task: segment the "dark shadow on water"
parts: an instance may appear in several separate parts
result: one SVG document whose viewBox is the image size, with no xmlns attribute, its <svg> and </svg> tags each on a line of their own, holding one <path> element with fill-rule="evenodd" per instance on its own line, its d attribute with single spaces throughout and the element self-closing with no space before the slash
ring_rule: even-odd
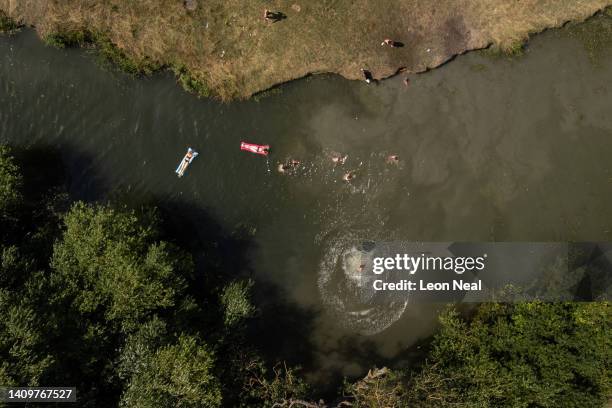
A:
<svg viewBox="0 0 612 408">
<path fill-rule="evenodd" d="M 176 199 L 162 199 L 136 191 L 118 187 L 107 195 L 111 201 L 124 204 L 131 208 L 157 207 L 161 221 L 162 239 L 174 244 L 190 253 L 195 261 L 195 274 L 190 278 L 188 292 L 199 304 L 204 313 L 192 315 L 186 323 L 206 336 L 210 344 L 219 344 L 220 360 L 235 346 L 223 342 L 237 336 L 263 358 L 267 367 L 272 367 L 279 363 L 286 362 L 288 366 L 300 366 L 306 370 L 314 368 L 314 346 L 311 340 L 316 314 L 300 306 L 288 299 L 277 285 L 254 275 L 251 262 L 256 249 L 250 230 L 240 225 L 230 231 L 224 230 L 205 208 Z M 256 316 L 248 321 L 241 333 L 229 333 L 224 329 L 221 317 L 223 313 L 219 300 L 222 288 L 231 282 L 243 279 L 253 279 L 253 302 L 258 310 Z"/>
<path fill-rule="evenodd" d="M 23 203 L 20 207 L 20 231 L 16 235 L 25 237 L 24 242 L 18 243 L 21 255 L 35 263 L 36 271 L 45 274 L 50 273 L 49 260 L 51 259 L 54 241 L 61 236 L 61 215 L 68 211 L 73 200 L 69 192 L 70 179 L 67 169 L 65 158 L 66 151 L 50 145 L 39 144 L 27 147 L 15 147 L 11 149 L 13 155 L 23 177 Z M 58 327 L 49 331 L 45 340 L 45 345 L 53 356 L 61 355 L 62 359 L 55 359 L 47 371 L 43 371 L 40 382 L 48 386 L 60 386 L 70 384 L 78 389 L 81 401 L 95 400 L 102 406 L 116 406 L 121 390 L 111 381 L 101 383 L 99 374 L 108 368 L 101 364 L 94 364 L 83 370 L 77 368 L 83 365 L 82 353 L 92 346 L 77 336 L 67 335 L 64 333 L 78 333 L 83 322 L 76 319 L 71 319 L 62 314 L 57 319 Z M 100 354 L 116 349 L 119 345 L 115 339 L 106 339 L 96 344 L 101 347 Z M 56 313 L 54 303 L 48 304 L 48 298 L 41 299 L 39 314 Z M 91 158 L 80 156 L 80 160 L 86 162 Z M 91 406 L 84 402 L 81 406 Z M 49 299 L 54 296 L 50 292 Z M 58 339 L 58 332 L 62 333 Z"/>
<path fill-rule="evenodd" d="M 25 149 L 17 147 L 11 149 L 16 162 L 19 167 L 24 180 L 24 189 L 23 191 L 26 201 L 31 201 L 40 200 L 44 194 L 51 189 L 55 189 L 66 184 L 66 174 L 61 155 L 58 150 L 50 146 L 41 145 L 37 145 Z"/>
<path fill-rule="evenodd" d="M 218 301 L 220 292 L 225 285 L 239 279 L 253 279 L 253 301 L 258 309 L 257 315 L 246 323 L 241 340 L 263 358 L 266 366 L 271 367 L 284 360 L 288 367 L 300 366 L 313 382 L 316 395 L 329 400 L 335 396 L 344 375 L 340 369 L 322 370 L 317 359 L 317 346 L 313 342 L 318 311 L 305 308 L 292 301 L 279 286 L 254 274 L 252 261 L 257 249 L 250 231 L 240 225 L 230 232 L 219 225 L 207 209 L 178 199 L 163 199 L 120 185 L 109 191 L 106 178 L 89 166 L 84 174 L 80 169 L 92 162 L 90 158 L 66 148 L 59 149 L 51 146 L 38 146 L 25 149 L 16 149 L 15 154 L 28 182 L 27 194 L 35 203 L 45 199 L 48 191 L 63 192 L 66 197 L 62 210 L 68 210 L 70 202 L 81 199 L 87 201 L 111 202 L 137 209 L 150 206 L 156 206 L 161 222 L 161 239 L 174 244 L 191 254 L 195 263 L 195 273 L 189 279 L 188 293 L 197 301 L 201 311 L 188 316 L 184 322 L 196 332 L 202 333 L 208 342 L 219 345 L 219 360 L 227 359 L 232 349 L 227 344 L 227 338 L 236 335 L 223 328 L 222 309 Z M 355 363 L 365 371 L 373 366 L 394 368 L 398 362 L 406 358 L 383 358 L 375 342 L 354 336 L 346 336 L 338 341 L 334 349 L 340 361 Z M 417 353 L 413 348 L 400 353 L 405 357 L 415 357 Z M 82 383 L 84 389 L 92 388 L 92 384 Z M 76 169 L 80 172 L 76 177 L 70 173 Z M 355 379 L 363 377 L 363 373 L 356 375 Z"/>
<path fill-rule="evenodd" d="M 288 367 L 299 366 L 309 370 L 314 364 L 314 346 L 310 340 L 313 331 L 315 314 L 289 300 L 277 285 L 255 276 L 250 262 L 256 248 L 249 230 L 239 225 L 232 231 L 226 231 L 211 217 L 206 209 L 178 200 L 161 200 L 154 197 L 130 196 L 134 193 L 115 193 L 115 197 L 133 207 L 153 205 L 159 209 L 162 221 L 163 240 L 172 242 L 192 255 L 195 262 L 195 273 L 189 283 L 188 292 L 198 303 L 205 313 L 191 316 L 187 324 L 205 335 L 207 341 L 218 346 L 219 360 L 230 359 L 238 346 L 241 352 L 251 349 L 263 358 L 265 365 L 270 369 L 279 363 L 286 362 Z M 240 329 L 227 331 L 222 322 L 223 310 L 218 298 L 223 288 L 231 282 L 251 278 L 254 283 L 252 290 L 252 300 L 258 311 L 255 316 L 247 321 Z M 224 378 L 224 385 L 237 380 L 236 378 Z M 235 395 L 225 395 L 225 401 L 234 401 Z M 230 386 L 232 392 L 242 384 Z"/>
<path fill-rule="evenodd" d="M 21 190 L 23 195 L 20 208 L 20 223 L 16 226 L 19 231 L 11 231 L 16 236 L 30 235 L 28 242 L 21 243 L 40 255 L 37 259 L 44 259 L 50 257 L 52 251 L 53 241 L 47 238 L 56 236 L 59 231 L 58 215 L 68 210 L 68 194 L 66 188 L 66 173 L 59 150 L 47 145 L 36 145 L 28 148 L 11 147 L 11 152 L 20 171 L 23 182 Z M 36 233 L 26 233 L 26 231 L 36 231 Z M 45 264 L 38 267 L 44 268 Z"/>
<path fill-rule="evenodd" d="M 215 314 L 221 314 L 220 306 L 216 304 L 221 288 L 236 280 L 249 279 L 254 280 L 253 293 L 253 301 L 258 310 L 257 316 L 247 324 L 246 333 L 247 342 L 256 348 L 270 365 L 284 361 L 289 365 L 298 365 L 305 368 L 312 367 L 313 361 L 313 345 L 310 339 L 316 315 L 313 311 L 307 310 L 288 299 L 277 285 L 260 277 L 255 277 L 251 264 L 256 248 L 249 230 L 240 225 L 231 231 L 226 231 L 211 217 L 206 209 L 178 200 L 161 199 L 123 190 L 117 189 L 111 195 L 114 201 L 125 203 L 131 207 L 154 206 L 159 209 L 162 222 L 163 239 L 173 243 L 192 254 L 195 262 L 195 274 L 189 288 L 190 294 L 209 309 L 215 309 Z M 212 320 L 193 322 L 204 329 L 217 326 Z"/>
<path fill-rule="evenodd" d="M 196 277 L 192 288 L 201 293 L 206 293 L 211 297 L 218 295 L 217 291 L 232 281 L 243 279 L 253 279 L 253 301 L 258 309 L 257 316 L 248 323 L 246 330 L 246 341 L 258 350 L 269 364 L 285 361 L 290 365 L 311 366 L 313 358 L 313 346 L 310 340 L 315 314 L 290 301 L 275 284 L 255 276 L 251 264 L 251 259 L 256 248 L 249 231 L 240 225 L 234 231 L 225 231 L 208 214 L 206 210 L 177 201 L 158 201 L 157 205 L 161 208 L 165 232 L 176 244 L 194 254 L 196 262 Z"/>
<path fill-rule="evenodd" d="M 269 361 L 286 361 L 291 365 L 298 365 L 307 370 L 312 368 L 313 360 L 313 346 L 310 338 L 314 328 L 314 319 L 317 315 L 314 311 L 305 309 L 288 300 L 281 290 L 276 286 L 266 281 L 257 281 L 255 288 L 255 301 L 260 307 L 260 317 L 252 323 L 248 330 L 249 336 Z"/>
<path fill-rule="evenodd" d="M 40 225 L 40 220 L 34 219 L 43 202 L 52 204 L 52 196 L 62 197 L 61 206 L 56 208 L 58 216 L 67 211 L 72 203 L 78 200 L 89 202 L 110 202 L 114 205 L 125 206 L 139 211 L 150 206 L 156 207 L 161 224 L 161 239 L 176 245 L 192 255 L 195 263 L 195 273 L 189 279 L 188 293 L 196 300 L 202 312 L 188 316 L 188 326 L 203 334 L 211 344 L 221 344 L 219 351 L 223 351 L 223 340 L 231 336 L 223 326 L 222 310 L 218 300 L 222 288 L 232 281 L 248 278 L 254 279 L 253 299 L 259 313 L 247 322 L 244 331 L 244 344 L 254 348 L 264 359 L 266 366 L 270 367 L 285 360 L 288 366 L 297 365 L 308 367 L 312 365 L 313 346 L 310 340 L 315 314 L 288 300 L 276 285 L 255 277 L 251 265 L 251 259 L 255 248 L 250 232 L 241 226 L 232 231 L 225 231 L 206 209 L 178 200 L 162 199 L 121 185 L 109 190 L 107 179 L 90 166 L 92 159 L 65 146 L 60 148 L 46 145 L 24 148 L 14 148 L 13 152 L 17 163 L 23 171 L 26 201 L 31 203 L 32 225 Z M 87 379 L 64 378 L 57 372 L 57 380 L 79 386 L 84 395 L 100 386 L 87 383 Z M 59 236 L 59 218 L 54 218 L 48 225 L 55 225 L 54 236 Z M 118 390 L 99 390 L 116 396 L 108 403 L 114 403 Z M 44 249 L 50 257 L 52 249 L 52 240 Z M 79 361 L 69 362 L 78 367 Z M 229 358 L 220 354 L 218 359 Z M 59 353 L 63 349 L 58 345 Z"/>
</svg>

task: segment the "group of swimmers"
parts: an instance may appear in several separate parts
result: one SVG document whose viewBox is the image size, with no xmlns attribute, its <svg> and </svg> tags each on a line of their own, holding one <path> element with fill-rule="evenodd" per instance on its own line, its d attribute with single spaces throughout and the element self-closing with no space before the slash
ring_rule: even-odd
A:
<svg viewBox="0 0 612 408">
<path fill-rule="evenodd" d="M 285 174 L 294 170 L 302 163 L 298 160 L 293 159 L 289 159 L 283 163 L 279 163 L 277 169 L 280 174 Z M 333 163 L 337 166 L 344 165 L 348 157 L 349 156 L 345 154 L 343 155 L 339 153 L 333 153 L 330 158 Z M 350 170 L 342 175 L 342 180 L 349 183 L 356 177 L 356 170 Z M 386 157 L 386 163 L 391 164 L 397 165 L 399 162 L 399 155 L 393 154 Z"/>
</svg>

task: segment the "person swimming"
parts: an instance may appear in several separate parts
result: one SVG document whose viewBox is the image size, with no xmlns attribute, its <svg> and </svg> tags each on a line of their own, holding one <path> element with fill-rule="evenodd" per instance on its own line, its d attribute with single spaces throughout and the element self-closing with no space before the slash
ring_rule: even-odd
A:
<svg viewBox="0 0 612 408">
<path fill-rule="evenodd" d="M 299 167 L 300 161 L 298 160 L 293 159 L 289 159 L 284 163 L 279 163 L 277 169 L 279 173 L 286 173 L 291 170 L 294 170 L 298 165 Z"/>
<path fill-rule="evenodd" d="M 399 156 L 397 155 L 389 155 L 386 160 L 387 163 L 391 164 L 395 164 L 399 163 Z"/>
<path fill-rule="evenodd" d="M 343 181 L 349 182 L 355 178 L 356 176 L 354 172 L 352 171 L 350 171 L 346 173 L 342 176 Z"/>
<path fill-rule="evenodd" d="M 340 156 L 342 155 L 335 153 L 337 154 L 333 154 L 331 158 L 332 162 L 338 165 L 343 165 L 348 157 L 348 155 Z"/>
</svg>

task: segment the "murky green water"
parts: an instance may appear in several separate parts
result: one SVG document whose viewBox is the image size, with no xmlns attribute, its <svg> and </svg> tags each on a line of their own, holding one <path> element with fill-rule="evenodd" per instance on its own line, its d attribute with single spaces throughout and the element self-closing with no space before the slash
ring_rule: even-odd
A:
<svg viewBox="0 0 612 408">
<path fill-rule="evenodd" d="M 284 355 L 304 353 L 320 374 L 339 368 L 346 375 L 360 374 L 371 363 L 394 357 L 433 329 L 436 311 L 432 305 L 380 311 L 349 320 L 334 302 L 324 299 L 327 271 L 321 264 L 326 255 L 340 255 L 351 239 L 451 241 L 463 240 L 612 241 L 612 55 L 602 56 L 594 66 L 579 42 L 555 31 L 534 39 L 526 55 L 516 60 L 488 58 L 475 52 L 461 57 L 439 69 L 413 77 L 408 88 L 397 78 L 374 86 L 333 77 L 317 77 L 282 86 L 282 93 L 256 101 L 225 104 L 196 98 L 183 92 L 167 74 L 138 80 L 99 68 L 95 56 L 79 50 L 58 50 L 45 47 L 30 30 L 11 37 L 0 37 L 0 141 L 20 146 L 49 146 L 60 151 L 75 198 L 102 199 L 120 189 L 133 195 L 152 196 L 164 203 L 181 203 L 186 215 L 198 227 L 202 213 L 216 221 L 227 234 L 238 229 L 250 231 L 252 241 L 240 273 L 250 269 L 257 280 L 270 282 L 288 302 L 310 312 L 294 316 L 308 320 L 303 331 L 285 336 L 284 320 L 264 326 L 271 331 L 270 348 Z M 242 139 L 272 145 L 270 160 L 238 150 Z M 173 171 L 189 145 L 201 152 L 182 180 Z M 294 175 L 277 174 L 276 165 L 289 157 L 302 161 Z M 335 166 L 330 158 L 334 151 L 349 155 L 344 166 Z M 354 170 L 357 177 L 349 184 L 340 180 L 344 172 Z M 389 153 L 401 156 L 398 166 L 384 162 Z"/>
</svg>

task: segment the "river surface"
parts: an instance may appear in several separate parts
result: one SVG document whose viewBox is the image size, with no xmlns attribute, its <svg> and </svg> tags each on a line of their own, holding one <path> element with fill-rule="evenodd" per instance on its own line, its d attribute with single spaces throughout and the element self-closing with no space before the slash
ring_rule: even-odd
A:
<svg viewBox="0 0 612 408">
<path fill-rule="evenodd" d="M 579 42 L 556 30 L 536 37 L 522 58 L 493 58 L 482 53 L 468 53 L 431 72 L 411 77 L 407 88 L 399 77 L 372 86 L 331 76 L 312 77 L 279 87 L 280 91 L 259 100 L 223 104 L 184 93 L 168 73 L 138 80 L 102 67 L 90 51 L 48 48 L 28 29 L 12 37 L 0 36 L 0 141 L 21 147 L 48 147 L 60 152 L 75 199 L 103 200 L 119 189 L 135 195 L 153 196 L 162 203 L 182 202 L 186 218 L 202 211 L 230 235 L 235 230 L 248 231 L 250 243 L 244 266 L 258 280 L 271 283 L 286 302 L 308 312 L 309 325 L 297 337 L 283 336 L 284 327 L 275 327 L 270 346 L 282 355 L 308 353 L 306 364 L 321 380 L 336 369 L 346 375 L 361 375 L 373 363 L 384 364 L 433 331 L 438 307 L 431 305 L 398 305 L 355 310 L 349 293 L 341 291 L 342 280 L 351 281 L 356 271 L 349 254 L 361 251 L 353 244 L 368 240 L 469 241 L 612 241 L 612 55 L 603 53 L 595 64 Z M 201 153 L 181 180 L 173 172 L 189 145 Z M 269 159 L 239 150 L 241 139 L 273 146 Z M 278 174 L 276 166 L 289 157 L 302 162 L 292 174 Z M 336 166 L 330 158 L 337 152 L 349 156 L 343 166 Z M 346 184 L 341 175 L 354 170 L 355 179 Z M 389 154 L 399 155 L 399 164 L 385 163 Z M 193 215 L 192 221 L 197 227 L 201 219 Z"/>
</svg>

